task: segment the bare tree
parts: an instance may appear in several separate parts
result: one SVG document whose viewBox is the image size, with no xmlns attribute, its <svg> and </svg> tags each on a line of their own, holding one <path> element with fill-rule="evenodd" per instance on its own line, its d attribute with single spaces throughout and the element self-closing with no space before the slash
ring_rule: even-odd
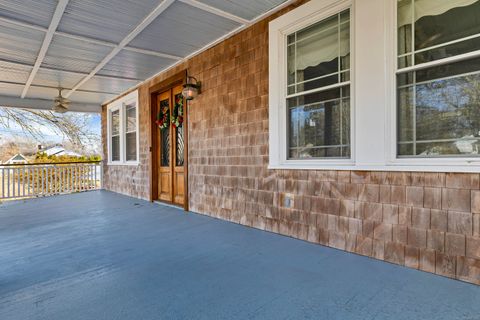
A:
<svg viewBox="0 0 480 320">
<path fill-rule="evenodd" d="M 50 129 L 60 136 L 67 140 L 76 147 L 81 148 L 89 144 L 98 143 L 99 139 L 99 135 L 91 130 L 89 124 L 92 115 L 85 113 L 71 113 L 60 114 L 49 111 L 44 111 L 4 107 L 0 109 L 0 127 L 7 129 L 18 128 L 26 135 L 40 140 L 45 138 L 43 133 L 44 129 Z"/>
</svg>

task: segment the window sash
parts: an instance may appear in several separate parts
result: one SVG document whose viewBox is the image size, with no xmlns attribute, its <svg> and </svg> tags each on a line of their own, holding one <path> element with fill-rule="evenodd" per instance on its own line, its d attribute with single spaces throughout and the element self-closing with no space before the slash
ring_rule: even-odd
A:
<svg viewBox="0 0 480 320">
<path fill-rule="evenodd" d="M 287 67 L 287 96 L 292 96 L 315 90 L 324 87 L 328 87 L 341 84 L 343 82 L 349 81 L 351 64 L 351 9 L 347 8 L 321 20 L 311 24 L 286 36 L 287 40 L 286 45 L 287 54 L 285 60 Z M 311 67 L 317 67 L 322 64 L 331 62 L 336 60 L 337 67 L 334 72 L 324 73 L 321 70 L 319 75 L 308 79 L 298 79 L 299 72 L 304 72 Z M 298 60 L 301 56 L 298 50 L 298 45 L 308 41 L 323 34 L 327 36 L 319 39 L 315 42 L 310 42 L 311 49 L 318 54 L 303 57 L 303 63 Z M 337 20 L 334 24 L 325 28 L 321 28 L 298 40 L 298 35 L 308 29 L 326 23 L 330 21 Z M 315 86 L 314 81 L 332 78 L 332 84 L 318 84 L 316 88 L 308 89 L 298 87 L 308 84 Z M 345 56 L 348 62 L 345 67 L 343 63 Z M 293 82 L 289 77 L 293 70 Z M 326 33 L 333 31 L 332 36 Z M 293 52 L 288 54 L 290 48 Z M 299 69 L 299 63 L 303 65 Z M 348 29 L 344 28 L 348 25 Z M 331 50 L 327 50 L 330 46 Z"/>
<path fill-rule="evenodd" d="M 471 57 L 473 52 L 480 55 L 480 50 L 475 50 L 429 61 L 421 63 L 417 63 L 416 58 L 417 54 L 427 52 L 432 50 L 439 49 L 464 42 L 480 38 L 480 32 L 423 48 L 415 49 L 415 34 L 416 22 L 421 18 L 435 13 L 438 15 L 443 14 L 449 10 L 474 4 L 477 0 L 452 0 L 447 3 L 439 3 L 434 0 L 408 0 L 404 2 L 411 2 L 409 17 L 400 19 L 399 1 L 396 1 L 397 18 L 395 27 L 396 29 L 396 45 L 397 51 L 396 68 L 397 72 L 406 72 L 422 68 L 427 68 L 433 65 L 450 63 L 452 60 L 457 61 Z M 410 25 L 410 35 L 409 48 L 411 49 L 404 53 L 399 53 L 399 42 L 400 36 L 399 29 L 407 25 Z M 410 65 L 400 67 L 400 59 L 410 57 Z"/>
<path fill-rule="evenodd" d="M 287 93 L 284 101 L 316 94 L 338 89 L 340 93 L 339 97 L 334 99 L 318 101 L 314 102 L 286 108 L 287 115 L 285 119 L 286 133 L 287 136 L 286 143 L 283 147 L 286 149 L 286 159 L 296 161 L 304 161 L 308 159 L 327 160 L 340 160 L 351 159 L 351 101 L 350 94 L 346 97 L 342 95 L 345 89 L 350 90 L 351 83 L 350 78 L 351 64 L 352 57 L 351 53 L 352 49 L 350 44 L 352 35 L 351 8 L 346 8 L 307 26 L 286 36 L 286 51 L 290 48 L 294 48 L 294 71 L 295 75 L 293 83 L 289 83 L 288 74 L 286 83 L 287 87 Z M 339 130 L 340 137 L 335 136 L 331 138 L 334 140 L 339 140 L 341 144 L 320 144 L 309 146 L 291 146 L 290 143 L 292 137 L 291 126 L 292 128 L 291 110 L 295 109 L 308 107 L 310 105 L 318 105 L 318 113 L 321 108 L 325 113 L 328 107 L 332 113 L 336 110 L 341 118 L 338 125 L 332 117 L 330 124 L 326 122 L 318 130 L 323 131 L 323 136 L 327 136 L 327 131 L 335 135 Z M 298 43 L 310 40 L 319 35 L 326 34 L 332 31 L 336 31 L 336 58 L 329 61 L 324 57 L 316 66 L 335 60 L 337 60 L 337 71 L 327 74 L 323 74 L 307 80 L 298 81 L 297 54 L 296 47 Z M 306 84 L 323 79 L 326 79 L 330 77 L 336 77 L 336 83 L 328 85 L 318 85 L 318 87 L 307 90 L 299 90 L 298 86 L 302 84 Z M 317 30 L 301 39 L 297 39 L 298 34 L 323 23 L 327 23 L 336 19 L 334 24 L 324 29 Z M 292 156 L 296 150 L 304 150 L 304 155 L 315 153 L 315 151 L 323 150 L 323 156 L 312 156 L 307 158 L 300 156 Z M 348 121 L 342 121 L 345 107 L 344 104 L 348 100 Z M 348 42 L 347 50 L 342 56 L 342 42 Z M 290 57 L 287 54 L 285 61 L 287 68 L 287 73 L 289 72 Z M 329 106 L 325 105 L 329 102 L 335 101 L 339 104 L 335 106 Z M 345 68 L 341 62 L 344 56 L 348 61 Z M 326 39 L 320 38 L 317 46 L 322 47 L 322 42 Z M 317 140 L 318 132 L 313 137 L 309 137 L 309 139 Z M 342 39 L 342 33 L 347 35 L 349 39 Z M 349 137 L 342 136 L 345 129 Z M 349 80 L 343 81 L 346 74 Z M 307 127 L 303 127 L 302 131 L 306 131 Z M 327 150 L 334 152 L 329 155 Z M 345 26 L 348 26 L 348 30 L 344 30 Z M 331 128 L 324 127 L 328 124 Z M 289 89 L 294 87 L 294 91 Z"/>
<path fill-rule="evenodd" d="M 394 26 L 397 32 L 396 43 L 397 52 L 396 59 L 396 126 L 397 126 L 395 143 L 396 149 L 395 155 L 397 159 L 412 159 L 459 158 L 473 159 L 480 156 L 479 154 L 469 153 L 418 154 L 417 146 L 424 144 L 436 145 L 444 143 L 472 143 L 480 141 L 480 137 L 439 138 L 437 139 L 417 139 L 417 130 L 418 122 L 416 117 L 417 113 L 417 93 L 416 88 L 444 81 L 459 79 L 466 76 L 479 75 L 480 69 L 470 72 L 448 75 L 443 77 L 435 78 L 423 81 L 417 81 L 417 72 L 427 69 L 455 64 L 455 63 L 469 60 L 473 58 L 480 57 L 480 50 L 474 50 L 444 58 L 436 59 L 422 63 L 416 63 L 416 54 L 442 48 L 452 45 L 479 38 L 480 33 L 475 34 L 415 50 L 415 21 L 414 13 L 412 11 L 411 36 L 410 51 L 402 54 L 399 53 L 399 22 Z M 400 90 L 407 90 L 412 89 L 412 125 L 413 135 L 411 139 L 401 139 L 400 134 L 401 127 L 400 120 L 400 104 L 399 100 Z M 411 83 L 400 85 L 398 77 L 403 74 L 410 74 L 413 78 Z M 400 67 L 400 58 L 411 57 L 411 66 Z M 400 146 L 412 146 L 411 152 L 401 152 Z M 451 128 L 453 134 L 455 134 L 455 128 Z M 411 0 L 414 5 L 416 0 Z M 461 149 L 457 148 L 460 153 Z M 398 4 L 396 4 L 398 11 Z"/>
</svg>

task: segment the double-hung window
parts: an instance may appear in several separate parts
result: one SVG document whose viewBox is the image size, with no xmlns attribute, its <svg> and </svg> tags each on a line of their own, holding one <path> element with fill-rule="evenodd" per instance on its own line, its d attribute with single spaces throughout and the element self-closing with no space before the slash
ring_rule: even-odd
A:
<svg viewBox="0 0 480 320">
<path fill-rule="evenodd" d="M 317 14 L 305 11 L 308 16 L 304 19 L 301 12 L 292 20 L 281 20 L 270 25 L 271 38 L 270 59 L 270 83 L 271 111 L 270 117 L 271 125 L 271 137 L 277 145 L 270 149 L 272 162 L 272 153 L 276 164 L 310 162 L 343 161 L 351 158 L 351 132 L 350 128 L 351 118 L 351 11 L 349 2 L 343 1 L 341 5 L 323 8 L 319 6 Z"/>
<path fill-rule="evenodd" d="M 479 156 L 480 150 L 480 0 L 398 0 L 397 7 L 397 158 L 438 158 L 442 157 L 469 158 Z"/>
<path fill-rule="evenodd" d="M 139 148 L 138 121 L 138 91 L 134 91 L 107 106 L 107 120 L 108 142 L 108 164 L 126 164 L 137 165 L 138 163 Z"/>
</svg>

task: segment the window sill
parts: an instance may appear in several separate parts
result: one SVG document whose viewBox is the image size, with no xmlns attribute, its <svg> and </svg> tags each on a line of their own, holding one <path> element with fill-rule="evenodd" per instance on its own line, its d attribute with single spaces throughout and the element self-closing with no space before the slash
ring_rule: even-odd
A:
<svg viewBox="0 0 480 320">
<path fill-rule="evenodd" d="M 314 163 L 303 163 L 305 164 L 294 163 L 272 164 L 268 165 L 268 169 L 273 170 L 327 170 L 350 171 L 377 171 L 410 172 L 445 172 L 468 173 L 480 173 L 480 162 L 470 163 L 458 163 L 456 164 L 445 162 L 444 165 L 436 164 L 401 163 L 379 164 L 358 164 L 352 163 L 338 164 L 320 164 L 316 162 Z"/>
<path fill-rule="evenodd" d="M 141 164 L 138 162 L 108 162 L 107 165 L 110 166 L 138 166 Z"/>
</svg>

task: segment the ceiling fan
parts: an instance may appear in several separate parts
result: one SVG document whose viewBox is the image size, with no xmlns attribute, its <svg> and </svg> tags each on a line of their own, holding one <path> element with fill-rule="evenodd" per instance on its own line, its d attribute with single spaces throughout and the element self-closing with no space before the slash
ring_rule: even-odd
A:
<svg viewBox="0 0 480 320">
<path fill-rule="evenodd" d="M 59 88 L 59 94 L 58 96 L 54 98 L 54 104 L 52 108 L 52 110 L 58 113 L 64 113 L 68 111 L 68 106 L 69 108 L 70 101 L 62 96 L 62 92 L 63 88 Z"/>
</svg>

